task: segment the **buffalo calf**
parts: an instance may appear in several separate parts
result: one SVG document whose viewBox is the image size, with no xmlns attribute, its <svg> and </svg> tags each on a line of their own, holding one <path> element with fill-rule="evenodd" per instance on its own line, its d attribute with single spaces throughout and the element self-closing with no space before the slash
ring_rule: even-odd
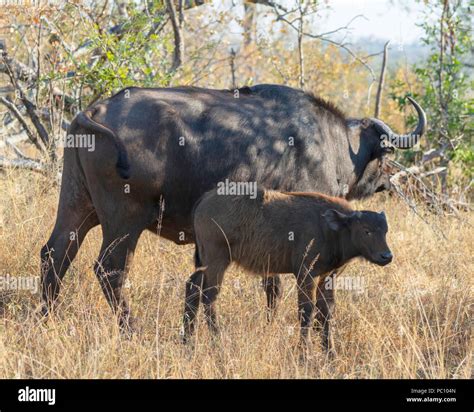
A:
<svg viewBox="0 0 474 412">
<path fill-rule="evenodd" d="M 323 328 L 323 346 L 328 350 L 331 342 L 329 323 L 334 305 L 334 288 L 326 288 L 324 278 L 342 267 L 354 258 L 361 257 L 382 267 L 392 261 L 392 255 L 386 242 L 387 224 L 385 214 L 368 211 L 353 211 L 345 200 L 316 193 L 289 193 L 266 190 L 259 190 L 255 199 L 237 195 L 220 195 L 215 190 L 205 193 L 195 206 L 193 221 L 196 243 L 195 262 L 196 270 L 186 283 L 184 323 L 184 342 L 192 335 L 199 304 L 202 300 L 208 325 L 212 331 L 218 331 L 215 302 L 222 284 L 224 273 L 232 261 L 246 269 L 263 276 L 265 281 L 278 273 L 294 273 L 298 287 L 298 310 L 301 329 L 301 342 L 305 344 L 316 312 L 316 322 L 313 326 Z"/>
</svg>

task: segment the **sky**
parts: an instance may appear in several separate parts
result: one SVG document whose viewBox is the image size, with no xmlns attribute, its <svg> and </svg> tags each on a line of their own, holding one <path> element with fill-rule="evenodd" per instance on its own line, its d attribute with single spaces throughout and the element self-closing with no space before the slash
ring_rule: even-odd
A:
<svg viewBox="0 0 474 412">
<path fill-rule="evenodd" d="M 351 19 L 360 14 L 364 16 L 353 21 L 350 26 L 352 30 L 344 33 L 347 35 L 346 40 L 357 41 L 357 39 L 369 37 L 382 40 L 391 40 L 392 47 L 399 45 L 407 45 L 418 42 L 423 33 L 422 29 L 415 25 L 424 17 L 421 11 L 424 7 L 422 3 L 410 0 L 320 0 L 322 10 L 319 16 L 314 19 L 318 27 L 314 27 L 314 24 L 308 24 L 308 32 L 317 33 L 326 32 L 347 25 Z M 213 9 L 223 12 L 231 12 L 242 18 L 244 14 L 243 2 L 236 0 L 213 0 Z M 275 15 L 269 7 L 258 5 L 260 12 L 258 26 L 260 31 L 266 32 L 270 23 L 274 22 Z M 229 33 L 234 36 L 234 43 L 238 43 L 243 29 L 235 20 L 229 26 Z M 297 0 L 274 0 L 279 4 L 291 9 Z M 264 11 L 268 11 L 267 16 L 264 15 Z"/>
<path fill-rule="evenodd" d="M 362 13 L 368 20 L 361 18 L 354 21 L 351 25 L 353 28 L 352 34 L 355 38 L 360 37 L 376 37 L 385 40 L 391 40 L 395 44 L 406 44 L 418 42 L 423 33 L 422 29 L 416 26 L 416 23 L 421 21 L 423 17 L 420 12 L 424 6 L 416 1 L 383 0 L 330 0 L 329 5 L 331 9 L 327 16 L 328 20 L 326 21 L 325 28 L 329 29 L 343 26 L 355 16 Z M 408 5 L 410 10 L 406 10 Z"/>
</svg>

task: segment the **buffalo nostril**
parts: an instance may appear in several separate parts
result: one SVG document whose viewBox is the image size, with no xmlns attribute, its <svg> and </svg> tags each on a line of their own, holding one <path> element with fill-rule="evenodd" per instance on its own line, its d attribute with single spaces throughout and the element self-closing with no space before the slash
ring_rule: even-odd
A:
<svg viewBox="0 0 474 412">
<path fill-rule="evenodd" d="M 384 251 L 381 255 L 381 258 L 384 260 L 391 260 L 393 257 L 392 253 L 389 251 L 385 252 Z"/>
</svg>

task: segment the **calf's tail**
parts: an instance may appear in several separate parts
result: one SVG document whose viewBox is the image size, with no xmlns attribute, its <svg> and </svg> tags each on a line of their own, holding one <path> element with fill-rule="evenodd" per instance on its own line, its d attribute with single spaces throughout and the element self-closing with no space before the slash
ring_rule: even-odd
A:
<svg viewBox="0 0 474 412">
<path fill-rule="evenodd" d="M 130 166 L 128 160 L 127 151 L 124 144 L 112 130 L 105 126 L 95 121 L 92 117 L 97 114 L 105 110 L 105 106 L 100 104 L 92 108 L 87 109 L 76 116 L 76 121 L 80 126 L 102 134 L 108 136 L 113 142 L 117 150 L 118 154 L 116 165 L 117 172 L 122 179 L 129 179 L 130 175 Z"/>
</svg>

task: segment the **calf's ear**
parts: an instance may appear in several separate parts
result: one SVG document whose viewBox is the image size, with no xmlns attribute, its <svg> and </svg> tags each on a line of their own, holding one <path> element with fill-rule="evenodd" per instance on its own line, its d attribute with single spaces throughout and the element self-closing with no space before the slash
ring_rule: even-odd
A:
<svg viewBox="0 0 474 412">
<path fill-rule="evenodd" d="M 372 125 L 372 122 L 370 118 L 363 118 L 360 123 L 361 123 L 362 128 L 365 129 L 366 129 Z"/>
<path fill-rule="evenodd" d="M 336 231 L 342 229 L 346 224 L 348 220 L 349 216 L 334 209 L 330 209 L 325 212 L 322 215 L 324 219 L 328 225 L 330 229 Z"/>
</svg>

